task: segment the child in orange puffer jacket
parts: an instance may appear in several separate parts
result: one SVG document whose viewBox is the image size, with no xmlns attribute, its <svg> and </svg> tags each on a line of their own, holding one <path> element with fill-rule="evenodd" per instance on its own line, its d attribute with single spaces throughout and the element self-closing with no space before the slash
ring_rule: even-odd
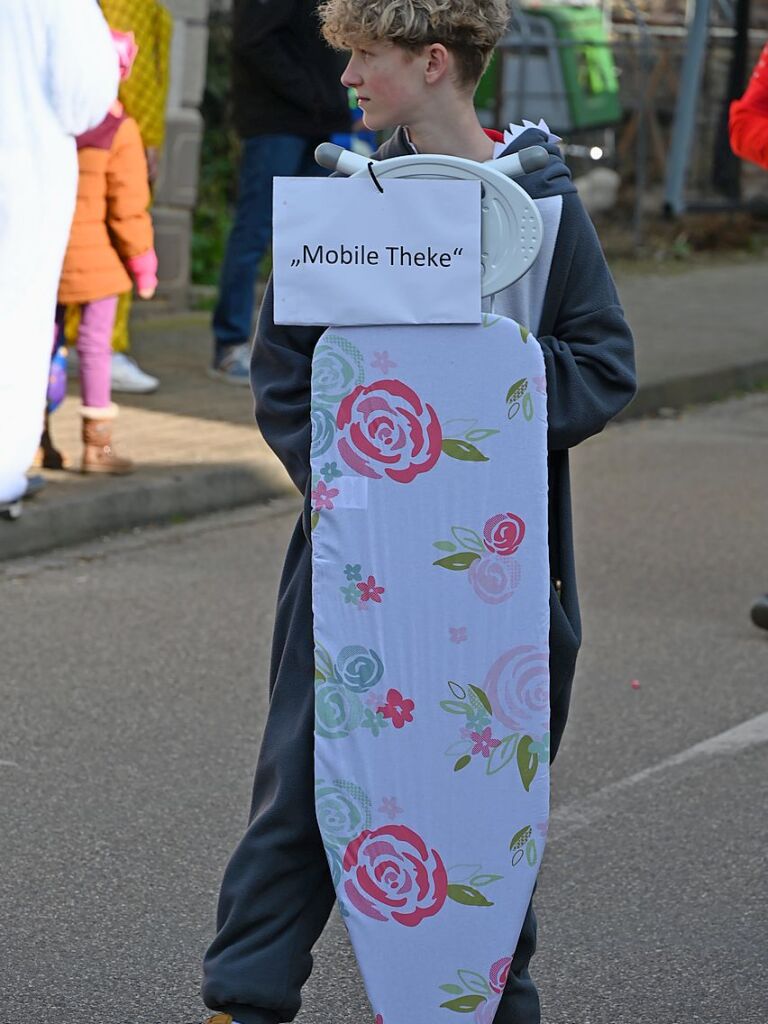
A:
<svg viewBox="0 0 768 1024">
<path fill-rule="evenodd" d="M 111 338 L 119 294 L 129 291 L 134 281 L 140 298 L 150 299 L 157 286 L 157 259 L 154 248 L 152 223 L 148 211 L 150 197 L 144 148 L 136 121 L 125 115 L 122 105 L 117 101 L 101 124 L 77 138 L 79 173 L 77 203 L 60 282 L 56 323 L 58 336 L 63 336 L 65 304 L 82 304 L 77 340 L 80 370 L 83 453 L 81 471 L 123 474 L 134 469 L 131 460 L 118 456 L 112 447 L 112 424 L 118 409 L 111 401 Z M 111 32 L 118 51 L 122 80 L 128 77 L 137 49 L 132 33 Z M 43 464 L 53 468 L 66 462 L 44 434 L 43 444 L 44 456 Z"/>
</svg>

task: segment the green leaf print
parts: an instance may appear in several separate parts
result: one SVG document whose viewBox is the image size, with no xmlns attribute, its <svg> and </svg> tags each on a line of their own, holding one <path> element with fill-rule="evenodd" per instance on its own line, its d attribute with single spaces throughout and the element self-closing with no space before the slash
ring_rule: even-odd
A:
<svg viewBox="0 0 768 1024">
<path fill-rule="evenodd" d="M 531 421 L 534 413 L 533 401 L 530 392 L 525 394 L 522 403 L 522 409 L 526 421 Z"/>
<path fill-rule="evenodd" d="M 472 740 L 468 739 L 463 739 L 457 741 L 447 748 L 445 752 L 446 756 L 457 757 L 470 752 L 474 744 Z"/>
<path fill-rule="evenodd" d="M 470 431 L 465 434 L 464 437 L 467 441 L 476 442 L 484 440 L 491 436 L 499 433 L 501 431 L 494 429 L 488 429 L 478 428 Z"/>
<path fill-rule="evenodd" d="M 532 831 L 531 827 L 527 825 L 520 829 L 512 838 L 509 849 L 512 851 L 523 848 L 532 835 Z"/>
<path fill-rule="evenodd" d="M 513 761 L 516 753 L 519 734 L 517 733 L 503 738 L 499 747 L 494 748 L 486 762 L 486 774 L 491 775 L 495 774 L 501 770 Z"/>
<path fill-rule="evenodd" d="M 471 884 L 477 887 L 482 887 L 498 880 L 502 880 L 503 876 L 494 874 L 478 874 L 470 879 Z"/>
<path fill-rule="evenodd" d="M 462 987 L 454 984 L 446 984 L 439 986 L 441 990 L 449 994 L 460 995 L 463 991 Z"/>
<path fill-rule="evenodd" d="M 482 452 L 469 442 L 458 439 L 444 438 L 442 444 L 442 451 L 448 456 L 459 460 L 480 462 L 489 461 L 487 457 Z"/>
<path fill-rule="evenodd" d="M 449 884 L 447 888 L 447 895 L 451 900 L 464 905 L 480 907 L 490 907 L 495 905 L 485 897 L 479 890 L 464 884 Z"/>
<path fill-rule="evenodd" d="M 454 571 L 464 571 L 468 569 L 473 562 L 481 557 L 478 553 L 467 551 L 460 551 L 437 560 L 432 564 L 438 566 Z"/>
<path fill-rule="evenodd" d="M 490 987 L 487 980 L 477 972 L 464 969 L 457 972 L 460 980 L 467 990 L 487 996 L 491 995 Z"/>
<path fill-rule="evenodd" d="M 477 532 L 469 528 L 461 527 L 452 527 L 451 533 L 463 548 L 484 554 L 485 550 L 482 539 Z"/>
<path fill-rule="evenodd" d="M 527 390 L 528 384 L 527 378 L 521 378 L 513 383 L 508 390 L 506 397 L 506 402 L 509 403 L 515 402 L 520 400 Z"/>
<path fill-rule="evenodd" d="M 472 758 L 470 754 L 465 754 L 458 759 L 454 765 L 454 771 L 456 772 L 461 770 L 471 763 Z"/>
<path fill-rule="evenodd" d="M 485 328 L 491 327 L 498 323 L 501 317 L 494 317 L 490 314 L 486 313 L 482 313 L 481 322 L 482 320 L 482 327 Z"/>
<path fill-rule="evenodd" d="M 437 549 L 449 552 L 453 552 L 457 550 L 457 545 L 449 541 L 439 541 L 432 544 Z"/>
<path fill-rule="evenodd" d="M 315 681 L 324 681 L 333 674 L 333 663 L 327 650 L 317 643 L 314 650 L 315 664 Z"/>
<path fill-rule="evenodd" d="M 459 864 L 448 869 L 448 877 L 449 881 L 453 882 L 470 881 L 471 877 L 482 869 L 481 864 Z"/>
<path fill-rule="evenodd" d="M 538 755 L 530 752 L 529 748 L 533 741 L 531 736 L 523 736 L 519 743 L 517 750 L 517 761 L 520 774 L 521 780 L 526 791 L 528 791 L 538 769 L 539 759 Z"/>
<path fill-rule="evenodd" d="M 467 695 L 465 689 L 459 684 L 454 681 L 449 680 L 448 685 L 451 692 L 457 699 L 462 701 L 466 700 Z"/>
<path fill-rule="evenodd" d="M 445 1008 L 460 1013 L 471 1013 L 482 1003 L 487 1001 L 486 998 L 478 995 L 464 995 L 460 997 L 440 1004 L 441 1008 Z"/>
<path fill-rule="evenodd" d="M 530 332 L 528 328 L 520 324 L 519 327 L 523 343 L 527 343 Z"/>
<path fill-rule="evenodd" d="M 447 700 L 440 702 L 440 707 L 445 711 L 452 714 L 461 715 L 471 715 L 472 709 L 470 705 L 464 702 Z"/>
<path fill-rule="evenodd" d="M 529 866 L 534 867 L 537 861 L 537 850 L 535 841 L 532 837 L 527 844 L 525 852 Z"/>
<path fill-rule="evenodd" d="M 475 695 L 487 712 L 491 715 L 493 715 L 493 710 L 488 697 L 482 689 L 474 685 L 470 685 L 471 692 Z"/>
<path fill-rule="evenodd" d="M 311 531 L 314 531 L 317 526 L 319 522 L 320 516 L 320 511 L 314 511 L 311 515 L 310 523 L 311 527 Z"/>
</svg>

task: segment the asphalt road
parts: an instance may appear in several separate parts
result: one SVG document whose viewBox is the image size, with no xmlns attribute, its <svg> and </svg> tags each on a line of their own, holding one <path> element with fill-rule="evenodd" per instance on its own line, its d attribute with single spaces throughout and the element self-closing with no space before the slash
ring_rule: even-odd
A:
<svg viewBox="0 0 768 1024">
<path fill-rule="evenodd" d="M 768 635 L 750 626 L 747 607 L 768 584 L 768 394 L 699 409 L 676 420 L 641 421 L 614 427 L 577 450 L 573 462 L 578 557 L 585 633 L 569 727 L 553 772 L 553 821 L 539 887 L 540 948 L 534 962 L 548 1024 L 767 1024 L 768 910 L 765 843 L 768 782 Z M 146 531 L 3 566 L 0 578 L 0 1024 L 182 1024 L 200 1019 L 199 961 L 212 932 L 217 888 L 223 866 L 244 825 L 253 767 L 266 704 L 266 674 L 277 577 L 297 506 L 291 501 L 173 527 Z M 320 943 L 299 1024 L 359 1024 L 372 1019 L 343 930 L 334 917 Z"/>
</svg>

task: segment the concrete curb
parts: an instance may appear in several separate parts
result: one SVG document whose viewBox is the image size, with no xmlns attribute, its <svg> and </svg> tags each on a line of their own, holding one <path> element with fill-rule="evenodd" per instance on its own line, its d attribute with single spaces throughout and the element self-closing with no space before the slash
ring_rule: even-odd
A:
<svg viewBox="0 0 768 1024">
<path fill-rule="evenodd" d="M 192 517 L 258 503 L 296 493 L 291 482 L 278 466 L 261 468 L 253 465 L 234 464 L 182 470 L 147 478 L 133 477 L 120 479 L 118 488 L 70 494 L 46 504 L 44 495 L 37 501 L 27 503 L 21 518 L 14 523 L 0 521 L 0 562 L 94 539 L 105 534 Z"/>
<path fill-rule="evenodd" d="M 680 410 L 688 406 L 721 400 L 738 393 L 761 389 L 768 386 L 768 359 L 749 364 L 722 367 L 712 371 L 641 385 L 634 400 L 615 420 L 619 422 L 656 414 L 662 409 Z"/>
<path fill-rule="evenodd" d="M 150 475 L 122 478 L 118 485 L 97 491 L 84 488 L 48 503 L 45 494 L 36 502 L 28 502 L 21 519 L 13 523 L 0 521 L 0 562 L 94 539 L 105 534 L 222 511 L 290 495 L 298 496 L 291 482 L 276 462 L 264 465 L 234 464 L 156 471 Z M 680 410 L 687 406 L 722 399 L 736 393 L 768 386 L 768 359 L 753 364 L 723 368 L 710 372 L 642 385 L 635 399 L 617 419 L 625 421 L 655 414 L 662 409 Z"/>
</svg>

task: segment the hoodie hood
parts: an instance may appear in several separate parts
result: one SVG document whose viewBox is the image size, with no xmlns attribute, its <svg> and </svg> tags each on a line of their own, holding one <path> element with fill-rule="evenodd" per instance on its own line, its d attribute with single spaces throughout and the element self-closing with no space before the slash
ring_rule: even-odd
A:
<svg viewBox="0 0 768 1024">
<path fill-rule="evenodd" d="M 543 146 L 550 155 L 549 163 L 541 170 L 514 178 L 515 182 L 525 189 L 532 198 L 536 199 L 576 192 L 576 188 L 572 181 L 571 173 L 563 160 L 557 144 L 549 141 L 551 135 L 537 127 L 531 127 L 520 133 L 502 150 L 497 154 L 499 156 L 517 152 L 527 147 L 537 145 Z M 404 126 L 399 126 L 373 155 L 373 159 L 383 160 L 417 153 L 410 140 Z M 497 132 L 491 136 L 496 139 L 500 138 Z"/>
</svg>

